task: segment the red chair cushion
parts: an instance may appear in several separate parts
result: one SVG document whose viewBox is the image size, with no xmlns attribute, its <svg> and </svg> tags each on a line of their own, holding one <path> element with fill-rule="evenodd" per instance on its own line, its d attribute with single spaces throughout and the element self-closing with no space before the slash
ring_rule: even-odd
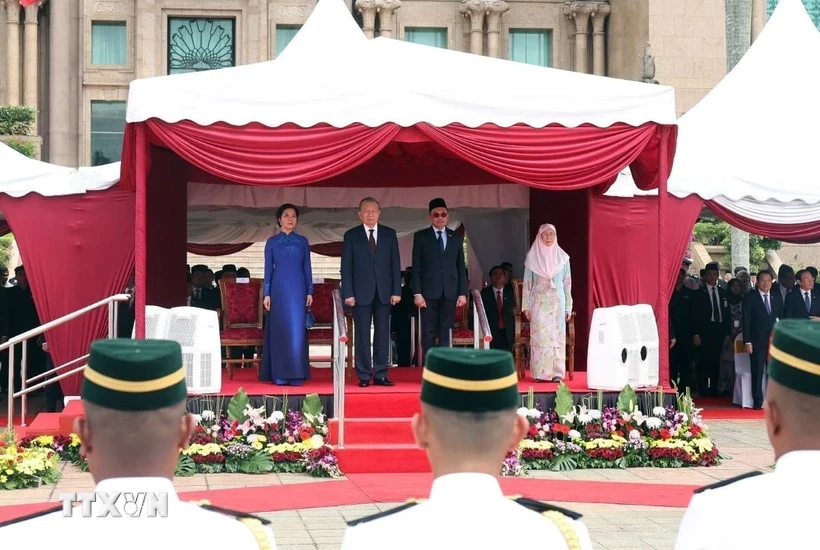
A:
<svg viewBox="0 0 820 550">
<path fill-rule="evenodd" d="M 464 339 L 468 339 L 472 340 L 474 338 L 474 334 L 473 330 L 464 328 L 456 328 L 453 332 L 453 340 Z"/>
<path fill-rule="evenodd" d="M 261 325 L 262 320 L 261 307 L 261 281 L 253 280 L 248 283 L 224 283 L 224 294 L 225 309 L 223 313 L 226 326 L 230 328 L 235 328 Z"/>
<path fill-rule="evenodd" d="M 333 328 L 313 328 L 308 330 L 308 342 L 321 341 L 331 341 L 333 337 Z"/>
<path fill-rule="evenodd" d="M 264 338 L 263 329 L 247 327 L 245 328 L 231 328 L 223 330 L 220 334 L 220 337 L 223 342 L 229 340 L 257 340 L 261 342 Z"/>
<path fill-rule="evenodd" d="M 338 286 L 333 283 L 318 283 L 313 285 L 313 302 L 311 308 L 316 324 L 328 324 L 332 325 L 333 321 L 333 303 L 332 292 Z"/>
<path fill-rule="evenodd" d="M 529 340 L 530 336 L 530 327 L 529 323 L 522 323 L 521 330 L 521 339 L 524 340 Z"/>
</svg>

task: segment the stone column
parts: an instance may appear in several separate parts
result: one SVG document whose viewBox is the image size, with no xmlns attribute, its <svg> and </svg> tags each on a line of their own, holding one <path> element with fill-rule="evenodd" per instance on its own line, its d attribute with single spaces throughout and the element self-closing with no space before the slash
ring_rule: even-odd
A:
<svg viewBox="0 0 820 550">
<path fill-rule="evenodd" d="M 488 4 L 487 19 L 488 47 L 488 56 L 494 58 L 499 58 L 499 36 L 501 16 L 509 10 L 507 3 L 502 0 L 493 0 Z"/>
<path fill-rule="evenodd" d="M 462 0 L 459 10 L 462 15 L 470 18 L 470 53 L 478 55 L 482 55 L 483 51 L 483 26 L 485 14 L 488 7 L 488 3 L 482 0 Z"/>
<path fill-rule="evenodd" d="M 17 0 L 0 0 L 5 5 L 7 14 L 7 47 L 5 64 L 7 77 L 7 92 L 6 103 L 10 105 L 20 105 L 20 72 L 19 61 L 20 47 L 19 40 L 20 6 Z"/>
<path fill-rule="evenodd" d="M 753 43 L 757 38 L 761 32 L 767 21 L 767 4 L 766 0 L 752 0 L 752 4 L 751 8 L 752 12 L 751 25 L 751 42 Z"/>
<path fill-rule="evenodd" d="M 604 23 L 611 11 L 611 6 L 607 3 L 601 3 L 592 15 L 593 33 L 593 74 L 597 75 L 604 76 L 606 72 L 606 49 Z"/>
<path fill-rule="evenodd" d="M 564 5 L 564 14 L 569 18 L 574 20 L 576 26 L 575 37 L 575 72 L 589 73 L 588 52 L 588 37 L 589 21 L 592 14 L 597 10 L 598 2 L 569 2 Z"/>
<path fill-rule="evenodd" d="M 71 35 L 70 31 L 71 19 L 71 11 L 69 2 L 60 0 L 50 3 L 49 10 L 49 75 L 48 146 L 49 162 L 63 166 L 78 166 L 75 162 L 77 147 L 72 145 L 71 134 L 71 118 L 70 114 L 73 104 L 71 97 Z"/>
<path fill-rule="evenodd" d="M 375 30 L 376 11 L 378 6 L 376 0 L 356 0 L 355 6 L 363 18 L 363 26 L 362 28 L 365 35 L 368 39 L 374 38 Z"/>
<path fill-rule="evenodd" d="M 381 37 L 392 38 L 394 34 L 395 24 L 395 13 L 401 6 L 400 0 L 379 0 L 377 9 L 379 20 L 380 29 L 379 34 Z"/>
<path fill-rule="evenodd" d="M 38 14 L 42 2 L 37 2 L 26 7 L 25 8 L 24 43 L 24 65 L 23 69 L 24 75 L 23 85 L 24 89 L 24 104 L 37 110 L 38 106 Z"/>
</svg>

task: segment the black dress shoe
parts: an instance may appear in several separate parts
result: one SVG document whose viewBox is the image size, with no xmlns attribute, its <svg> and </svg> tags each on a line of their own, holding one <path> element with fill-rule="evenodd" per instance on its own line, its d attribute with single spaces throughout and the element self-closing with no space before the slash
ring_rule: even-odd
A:
<svg viewBox="0 0 820 550">
<path fill-rule="evenodd" d="M 383 386 L 395 386 L 395 383 L 391 381 L 386 378 L 381 378 L 383 379 L 375 379 L 374 381 L 374 385 Z"/>
<path fill-rule="evenodd" d="M 369 381 L 360 381 L 358 385 L 360 386 L 358 387 L 368 387 L 370 383 Z"/>
</svg>

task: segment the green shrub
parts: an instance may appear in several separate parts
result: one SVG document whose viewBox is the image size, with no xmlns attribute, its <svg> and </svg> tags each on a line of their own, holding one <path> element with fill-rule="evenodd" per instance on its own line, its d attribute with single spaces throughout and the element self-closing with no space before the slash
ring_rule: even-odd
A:
<svg viewBox="0 0 820 550">
<path fill-rule="evenodd" d="M 0 105 L 0 135 L 33 135 L 33 130 L 36 114 L 36 110 L 30 107 L 18 106 Z"/>
<path fill-rule="evenodd" d="M 36 150 L 35 145 L 33 142 L 16 139 L 10 139 L 5 142 L 9 147 L 30 158 L 35 158 L 36 154 Z"/>
</svg>

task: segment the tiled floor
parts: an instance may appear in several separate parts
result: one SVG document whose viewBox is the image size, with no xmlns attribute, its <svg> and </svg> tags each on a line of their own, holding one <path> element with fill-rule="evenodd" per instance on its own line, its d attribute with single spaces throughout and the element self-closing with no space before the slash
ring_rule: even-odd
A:
<svg viewBox="0 0 820 550">
<path fill-rule="evenodd" d="M 644 468 L 621 470 L 580 470 L 569 472 L 532 472 L 531 477 L 571 480 L 698 485 L 706 485 L 755 469 L 769 471 L 775 460 L 768 442 L 763 421 L 714 421 L 710 422 L 710 434 L 722 453 L 729 457 L 719 467 L 667 470 Z M 554 502 L 559 505 L 582 513 L 597 548 L 627 549 L 671 549 L 684 510 L 679 508 Z M 330 550 L 339 548 L 348 521 L 394 507 L 400 503 L 390 503 L 293 510 L 259 514 L 271 520 L 279 550 Z M 334 482 L 314 479 L 302 474 L 288 474 L 257 476 L 238 474 L 218 474 L 175 479 L 175 486 L 181 491 L 186 491 L 311 482 Z M 71 466 L 63 466 L 63 478 L 57 485 L 35 489 L 0 492 L 0 505 L 55 501 L 60 492 L 92 490 L 93 482 L 89 474 L 80 472 Z"/>
</svg>

